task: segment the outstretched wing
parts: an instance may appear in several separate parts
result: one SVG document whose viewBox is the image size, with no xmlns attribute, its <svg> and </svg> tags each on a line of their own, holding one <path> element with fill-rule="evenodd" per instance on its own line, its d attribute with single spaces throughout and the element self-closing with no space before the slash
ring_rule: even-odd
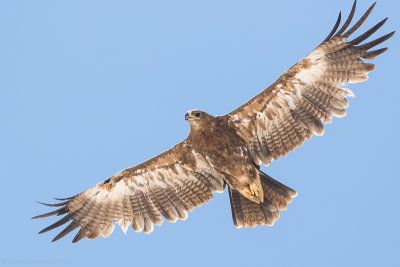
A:
<svg viewBox="0 0 400 267">
<path fill-rule="evenodd" d="M 105 237 L 109 236 L 115 227 L 113 221 L 121 225 L 125 233 L 130 223 L 134 230 L 149 233 L 153 231 L 153 224 L 160 225 L 163 220 L 160 213 L 168 220 L 174 222 L 179 219 L 185 220 L 189 211 L 213 198 L 212 192 L 223 190 L 224 184 L 223 179 L 219 177 L 208 163 L 193 149 L 188 141 L 183 142 L 154 158 L 135 167 L 126 169 L 106 180 L 83 192 L 70 198 L 60 199 L 61 203 L 44 205 L 60 207 L 56 210 L 33 218 L 39 218 L 54 215 L 65 215 L 62 219 L 44 229 L 40 233 L 46 232 L 71 221 L 69 225 L 52 240 L 56 241 L 75 229 L 81 227 L 72 242 L 76 242 L 85 237 L 93 239 L 101 235 Z"/>
<path fill-rule="evenodd" d="M 257 163 L 263 162 L 266 166 L 272 161 L 302 145 L 305 139 L 310 139 L 313 133 L 321 136 L 324 132 L 322 121 L 330 123 L 332 116 L 341 117 L 345 116 L 348 104 L 347 97 L 352 95 L 351 91 L 341 86 L 345 84 L 364 81 L 368 79 L 367 74 L 375 68 L 374 64 L 363 62 L 361 58 L 368 59 L 373 59 L 388 49 L 384 48 L 370 51 L 370 49 L 390 38 L 394 32 L 367 43 L 359 45 L 381 27 L 387 19 L 383 20 L 362 35 L 350 41 L 347 40 L 361 25 L 368 17 L 375 5 L 374 3 L 355 25 L 346 32 L 355 12 L 356 4 L 355 0 L 349 17 L 339 31 L 337 31 L 340 24 L 341 13 L 336 24 L 326 39 L 317 48 L 278 78 L 273 84 L 246 103 L 227 115 L 229 120 L 237 129 L 238 133 L 247 143 Z"/>
</svg>

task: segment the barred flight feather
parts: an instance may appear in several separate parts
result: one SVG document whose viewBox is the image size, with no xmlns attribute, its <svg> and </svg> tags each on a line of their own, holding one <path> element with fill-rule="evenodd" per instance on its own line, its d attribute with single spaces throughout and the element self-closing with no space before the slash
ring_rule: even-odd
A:
<svg viewBox="0 0 400 267">
<path fill-rule="evenodd" d="M 237 133 L 247 142 L 249 149 L 256 158 L 256 162 L 262 162 L 266 165 L 293 150 L 313 134 L 320 135 L 324 133 L 323 122 L 331 122 L 333 116 L 344 117 L 349 103 L 346 97 L 353 96 L 352 92 L 346 88 L 341 88 L 344 84 L 364 81 L 368 79 L 368 73 L 375 69 L 375 64 L 363 62 L 362 58 L 367 59 L 373 59 L 387 50 L 386 48 L 369 51 L 370 49 L 392 37 L 394 31 L 370 42 L 360 45 L 386 23 L 387 17 L 361 35 L 349 41 L 347 40 L 365 21 L 374 8 L 375 4 L 370 7 L 356 24 L 344 34 L 355 14 L 356 4 L 355 0 L 348 18 L 342 27 L 337 31 L 340 25 L 341 12 L 334 27 L 325 40 L 312 52 L 279 77 L 274 83 L 245 104 L 225 116 L 229 117 L 230 122 L 237 128 Z M 249 134 L 247 130 L 250 124 L 255 129 Z M 266 117 L 268 122 L 263 121 Z"/>
<path fill-rule="evenodd" d="M 154 230 L 153 224 L 160 225 L 162 221 L 161 213 L 168 221 L 185 220 L 187 217 L 187 212 L 211 199 L 213 191 L 222 191 L 224 182 L 201 156 L 194 152 L 186 142 L 176 145 L 172 150 L 138 166 L 123 171 L 87 190 L 71 198 L 67 198 L 61 203 L 51 204 L 41 203 L 47 206 L 61 207 L 53 212 L 33 217 L 38 218 L 55 215 L 68 214 L 60 220 L 39 232 L 44 233 L 60 226 L 72 220 L 73 221 L 52 240 L 58 240 L 77 228 L 82 227 L 72 241 L 77 242 L 83 238 L 94 239 L 101 235 L 107 238 L 114 230 L 114 222 L 119 223 L 125 234 L 130 224 L 136 232 L 143 231 L 148 234 Z M 183 150 L 195 157 L 186 156 L 186 162 L 182 162 L 184 156 L 173 153 Z M 150 170 L 144 168 L 151 163 L 155 163 L 159 166 Z"/>
</svg>

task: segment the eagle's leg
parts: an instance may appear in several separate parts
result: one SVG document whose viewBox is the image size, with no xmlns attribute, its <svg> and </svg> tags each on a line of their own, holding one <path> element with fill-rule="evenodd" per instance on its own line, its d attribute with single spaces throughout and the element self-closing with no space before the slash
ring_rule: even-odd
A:
<svg viewBox="0 0 400 267">
<path fill-rule="evenodd" d="M 229 193 L 231 204 L 232 216 L 234 224 L 237 228 L 258 225 L 272 225 L 279 217 L 279 210 L 286 209 L 287 205 L 297 194 L 295 191 L 277 181 L 260 171 L 260 176 L 264 199 L 263 203 L 259 203 L 249 200 L 249 198 L 241 194 L 241 192 L 236 190 L 229 186 Z M 252 191 L 256 194 L 257 187 Z M 251 186 L 249 186 L 249 193 L 251 190 Z"/>
<path fill-rule="evenodd" d="M 254 184 L 250 184 L 249 186 L 249 189 L 251 194 L 257 197 L 260 195 L 260 190 L 258 186 L 257 185 L 253 183 Z"/>
<path fill-rule="evenodd" d="M 258 203 L 262 203 L 264 200 L 264 192 L 260 178 L 260 176 L 257 169 L 257 175 L 245 174 L 241 176 L 237 177 L 224 173 L 225 180 L 229 186 L 233 189 L 237 191 L 246 198 L 253 202 Z"/>
</svg>

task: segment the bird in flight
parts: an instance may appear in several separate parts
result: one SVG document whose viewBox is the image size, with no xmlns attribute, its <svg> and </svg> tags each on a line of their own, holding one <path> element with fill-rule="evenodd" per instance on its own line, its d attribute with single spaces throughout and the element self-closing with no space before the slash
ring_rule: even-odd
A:
<svg viewBox="0 0 400 267">
<path fill-rule="evenodd" d="M 155 157 L 138 165 L 124 170 L 88 189 L 72 197 L 57 200 L 62 201 L 55 204 L 42 204 L 57 208 L 53 211 L 32 218 L 40 218 L 56 215 L 65 215 L 59 220 L 38 233 L 43 233 L 70 222 L 52 241 L 58 240 L 77 228 L 81 227 L 72 242 L 77 242 L 83 238 L 94 239 L 101 235 L 106 238 L 113 232 L 116 222 L 126 232 L 130 224 L 136 232 L 151 233 L 154 225 L 160 225 L 163 221 L 163 217 L 169 221 L 186 220 L 188 212 L 213 198 L 213 192 L 223 192 L 227 185 L 230 199 L 233 222 L 236 228 L 259 225 L 272 225 L 279 218 L 279 210 L 285 210 L 297 192 L 273 179 L 260 169 L 261 164 L 267 165 L 301 145 L 314 134 L 321 136 L 324 132 L 323 122 L 331 122 L 333 116 L 344 117 L 349 103 L 347 97 L 354 96 L 350 90 L 343 87 L 348 83 L 362 82 L 368 79 L 368 75 L 376 66 L 371 63 L 365 63 L 362 59 L 371 60 L 386 51 L 388 48 L 373 49 L 378 45 L 393 36 L 393 32 L 371 41 L 360 44 L 374 33 L 386 22 L 386 18 L 364 33 L 355 38 L 351 38 L 352 34 L 364 23 L 376 4 L 375 2 L 354 25 L 349 28 L 355 13 L 356 5 L 355 1 L 348 18 L 340 28 L 341 12 L 334 27 L 323 42 L 309 54 L 284 73 L 272 84 L 246 103 L 226 115 L 214 116 L 201 110 L 190 110 L 185 115 L 185 119 L 190 125 L 190 132 L 185 140 Z"/>
</svg>

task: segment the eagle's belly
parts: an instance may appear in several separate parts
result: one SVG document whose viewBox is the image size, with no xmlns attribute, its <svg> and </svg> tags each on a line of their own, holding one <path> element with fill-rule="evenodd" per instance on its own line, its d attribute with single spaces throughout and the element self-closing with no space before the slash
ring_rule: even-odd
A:
<svg viewBox="0 0 400 267">
<path fill-rule="evenodd" d="M 231 175 L 236 175 L 240 173 L 241 169 L 237 167 L 241 166 L 242 167 L 247 165 L 250 161 L 247 154 L 246 148 L 240 147 L 226 147 L 221 149 L 212 151 L 211 150 L 208 154 L 205 150 L 205 155 L 207 160 L 213 167 L 218 170 Z"/>
<path fill-rule="evenodd" d="M 198 146 L 198 151 L 202 151 L 203 155 L 213 168 L 219 171 L 234 177 L 251 176 L 255 175 L 255 171 L 253 170 L 255 167 L 254 162 L 248 149 L 245 142 L 243 140 L 238 134 L 227 127 L 220 127 L 220 129 L 215 129 L 211 132 L 206 132 L 202 135 L 197 135 L 196 142 Z"/>
<path fill-rule="evenodd" d="M 210 146 L 206 145 L 205 146 L 203 151 L 205 158 L 208 162 L 222 177 L 230 187 L 240 192 L 244 196 L 249 199 L 256 202 L 262 201 L 263 197 L 262 189 L 258 170 L 246 146 L 241 144 L 240 141 L 236 142 L 230 142 L 231 139 L 220 138 L 226 136 L 214 136 L 209 141 Z M 257 188 L 257 196 L 252 194 L 250 188 Z"/>
</svg>

